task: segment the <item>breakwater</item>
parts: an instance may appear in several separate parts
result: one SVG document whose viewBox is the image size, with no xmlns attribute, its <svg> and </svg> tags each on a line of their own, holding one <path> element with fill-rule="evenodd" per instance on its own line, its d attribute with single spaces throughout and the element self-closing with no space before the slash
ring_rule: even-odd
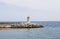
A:
<svg viewBox="0 0 60 39">
<path fill-rule="evenodd" d="M 0 22 L 0 28 L 42 28 L 43 26 L 43 25 L 35 23 L 31 23 L 30 18 L 28 15 L 27 20 L 27 21 L 23 23 L 19 22 Z"/>
<path fill-rule="evenodd" d="M 42 28 L 43 26 L 44 25 L 33 23 L 27 23 L 15 22 L 0 22 L 0 28 Z"/>
</svg>

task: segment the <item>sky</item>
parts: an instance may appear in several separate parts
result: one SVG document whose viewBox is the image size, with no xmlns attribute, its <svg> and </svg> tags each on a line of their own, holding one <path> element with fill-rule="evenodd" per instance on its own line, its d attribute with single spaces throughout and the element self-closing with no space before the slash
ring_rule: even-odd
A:
<svg viewBox="0 0 60 39">
<path fill-rule="evenodd" d="M 0 21 L 26 21 L 26 17 L 29 16 L 30 16 L 30 20 L 33 21 L 60 21 L 60 0 L 0 0 Z"/>
</svg>

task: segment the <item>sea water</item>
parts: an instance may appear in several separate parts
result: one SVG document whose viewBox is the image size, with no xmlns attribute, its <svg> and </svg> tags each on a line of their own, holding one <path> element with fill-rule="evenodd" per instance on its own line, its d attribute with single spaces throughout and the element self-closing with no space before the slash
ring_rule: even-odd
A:
<svg viewBox="0 0 60 39">
<path fill-rule="evenodd" d="M 10 28 L 4 29 L 0 28 L 0 39 L 60 39 L 60 21 L 36 21 L 33 23 L 38 23 L 43 25 L 45 27 L 43 28 L 25 28 L 13 29 L 8 29 Z"/>
</svg>

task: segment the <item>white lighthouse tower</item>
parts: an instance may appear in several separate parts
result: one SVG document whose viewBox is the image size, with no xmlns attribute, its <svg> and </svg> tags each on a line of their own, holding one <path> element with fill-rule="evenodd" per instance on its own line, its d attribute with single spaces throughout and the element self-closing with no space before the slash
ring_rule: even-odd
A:
<svg viewBox="0 0 60 39">
<path fill-rule="evenodd" d="M 30 23 L 30 17 L 28 15 L 27 19 L 27 23 Z"/>
</svg>

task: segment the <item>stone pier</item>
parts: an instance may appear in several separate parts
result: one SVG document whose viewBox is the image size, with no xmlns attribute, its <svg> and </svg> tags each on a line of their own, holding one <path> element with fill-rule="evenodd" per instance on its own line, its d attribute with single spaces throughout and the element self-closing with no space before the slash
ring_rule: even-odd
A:
<svg viewBox="0 0 60 39">
<path fill-rule="evenodd" d="M 5 23 L 7 22 L 0 23 L 0 28 L 42 28 L 44 26 L 40 24 L 32 23 L 30 21 L 30 17 L 28 15 L 27 20 L 27 22 L 22 24 L 23 23 L 17 23 L 19 22 L 16 23 L 12 22 L 14 23 L 10 22 L 12 23 L 9 22 Z"/>
</svg>

